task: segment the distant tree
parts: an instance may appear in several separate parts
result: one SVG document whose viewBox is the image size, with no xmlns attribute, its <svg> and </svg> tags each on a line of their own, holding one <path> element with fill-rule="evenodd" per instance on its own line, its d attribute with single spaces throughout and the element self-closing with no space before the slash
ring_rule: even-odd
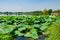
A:
<svg viewBox="0 0 60 40">
<path fill-rule="evenodd" d="M 2 13 L 3 12 L 0 12 L 0 16 Z"/>
<path fill-rule="evenodd" d="M 43 15 L 48 15 L 48 12 L 46 8 L 43 10 Z"/>
<path fill-rule="evenodd" d="M 9 12 L 3 12 L 4 15 L 8 15 Z"/>
<path fill-rule="evenodd" d="M 49 15 L 51 15 L 52 11 L 52 9 L 49 9 L 48 12 Z"/>
<path fill-rule="evenodd" d="M 30 13 L 33 13 L 33 15 L 41 15 L 42 11 L 34 11 Z"/>
</svg>

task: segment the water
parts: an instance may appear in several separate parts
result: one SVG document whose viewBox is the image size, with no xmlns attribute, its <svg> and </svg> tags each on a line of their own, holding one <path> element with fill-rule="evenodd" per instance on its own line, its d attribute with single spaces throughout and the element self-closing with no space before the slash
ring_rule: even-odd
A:
<svg viewBox="0 0 60 40">
<path fill-rule="evenodd" d="M 40 35 L 38 39 L 39 40 L 44 40 L 46 38 L 42 35 Z"/>
<path fill-rule="evenodd" d="M 24 37 L 18 37 L 13 40 L 28 40 L 28 38 Z M 42 35 L 40 35 L 38 39 L 34 39 L 37 40 L 44 40 L 46 38 Z"/>
<path fill-rule="evenodd" d="M 13 40 L 28 40 L 28 38 L 24 37 L 18 37 Z"/>
</svg>

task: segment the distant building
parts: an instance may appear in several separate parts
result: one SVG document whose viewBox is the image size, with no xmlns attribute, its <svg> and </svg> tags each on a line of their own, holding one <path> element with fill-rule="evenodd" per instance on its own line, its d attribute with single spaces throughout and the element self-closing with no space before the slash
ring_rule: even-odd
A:
<svg viewBox="0 0 60 40">
<path fill-rule="evenodd" d="M 51 15 L 58 16 L 60 16 L 60 13 L 51 13 Z"/>
</svg>

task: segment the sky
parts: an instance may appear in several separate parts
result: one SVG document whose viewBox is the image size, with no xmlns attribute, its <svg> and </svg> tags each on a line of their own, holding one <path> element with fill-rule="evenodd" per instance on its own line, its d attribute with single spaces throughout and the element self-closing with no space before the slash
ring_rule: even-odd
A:
<svg viewBox="0 0 60 40">
<path fill-rule="evenodd" d="M 20 11 L 18 12 L 24 11 L 22 12 L 27 11 L 37 11 L 42 10 L 46 8 L 47 9 L 51 9 L 55 10 L 60 9 L 60 0 L 0 0 L 0 11 L 7 12 L 5 11 L 12 12 L 17 12 Z"/>
</svg>

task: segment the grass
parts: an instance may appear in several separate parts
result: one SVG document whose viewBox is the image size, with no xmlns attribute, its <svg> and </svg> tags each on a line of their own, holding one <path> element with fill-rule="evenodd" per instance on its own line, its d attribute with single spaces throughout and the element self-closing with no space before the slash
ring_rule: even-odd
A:
<svg viewBox="0 0 60 40">
<path fill-rule="evenodd" d="M 48 32 L 48 37 L 44 40 L 60 40 L 60 20 L 55 21 L 57 22 L 52 23 L 46 31 L 47 34 Z"/>
</svg>

